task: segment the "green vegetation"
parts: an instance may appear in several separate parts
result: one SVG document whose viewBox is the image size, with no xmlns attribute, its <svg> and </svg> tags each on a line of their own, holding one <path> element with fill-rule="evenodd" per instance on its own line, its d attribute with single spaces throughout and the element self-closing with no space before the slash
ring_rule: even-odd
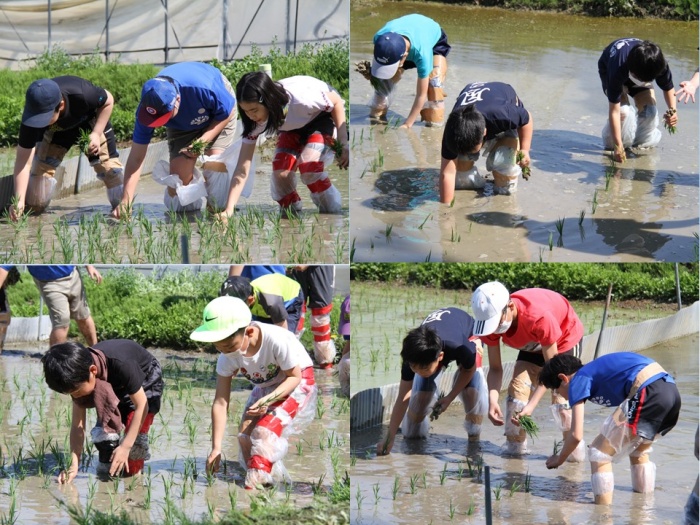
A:
<svg viewBox="0 0 700 525">
<path fill-rule="evenodd" d="M 593 16 L 612 17 L 655 17 L 682 20 L 698 20 L 698 0 L 436 0 L 442 3 L 474 5 L 480 6 L 535 10 L 551 10 L 562 11 L 573 14 L 585 14 Z"/>
<path fill-rule="evenodd" d="M 129 141 L 132 136 L 136 109 L 140 99 L 141 88 L 146 81 L 156 75 L 160 68 L 154 65 L 142 64 L 125 65 L 114 61 L 105 62 L 98 53 L 74 58 L 58 45 L 36 57 L 34 66 L 23 71 L 0 70 L 0 91 L 4 94 L 0 99 L 0 146 L 16 146 L 26 89 L 30 83 L 39 78 L 49 78 L 61 75 L 77 75 L 111 92 L 115 100 L 111 121 L 118 141 Z M 250 71 L 257 71 L 260 63 L 271 63 L 275 80 L 295 75 L 311 75 L 330 83 L 345 100 L 349 101 L 349 44 L 347 40 L 321 45 L 305 45 L 295 54 L 284 55 L 279 48 L 274 48 L 266 56 L 257 48 L 248 56 L 238 61 L 225 63 L 213 59 L 212 65 L 219 68 L 234 86 L 242 75 Z M 164 127 L 156 130 L 156 136 L 164 136 Z"/>
<path fill-rule="evenodd" d="M 86 276 L 83 277 L 88 303 L 97 328 L 98 339 L 127 338 L 132 339 L 147 347 L 157 347 L 187 350 L 195 350 L 199 348 L 188 336 L 200 324 L 202 312 L 207 303 L 218 296 L 219 289 L 226 276 L 223 272 L 212 271 L 193 273 L 189 270 L 178 272 L 168 272 L 159 277 L 155 271 L 149 277 L 127 267 L 103 272 L 103 282 L 98 285 Z M 26 272 L 21 272 L 22 281 L 8 288 L 8 299 L 11 305 L 13 317 L 32 317 L 38 315 L 39 293 L 30 275 Z M 340 306 L 344 297 L 336 297 L 331 315 L 331 326 L 337 328 Z M 306 329 L 301 340 L 306 349 L 312 349 L 313 336 L 311 330 Z M 70 337 L 79 337 L 77 326 L 71 322 Z M 336 345 L 339 357 L 343 344 L 339 339 Z M 49 313 L 44 305 L 44 314 Z M 305 326 L 311 326 L 308 319 Z M 213 351 L 213 344 L 208 347 Z"/>
<path fill-rule="evenodd" d="M 676 300 L 674 265 L 670 263 L 632 263 L 622 264 L 582 263 L 540 264 L 496 263 L 400 263 L 394 264 L 365 263 L 351 265 L 351 279 L 359 281 L 383 281 L 447 289 L 466 289 L 473 290 L 484 282 L 498 280 L 511 290 L 533 287 L 542 287 L 558 291 L 570 300 L 603 300 L 607 297 L 608 285 L 612 282 L 616 301 L 651 299 L 657 302 L 672 302 Z M 699 299 L 698 263 L 679 265 L 682 300 L 686 305 Z"/>
</svg>

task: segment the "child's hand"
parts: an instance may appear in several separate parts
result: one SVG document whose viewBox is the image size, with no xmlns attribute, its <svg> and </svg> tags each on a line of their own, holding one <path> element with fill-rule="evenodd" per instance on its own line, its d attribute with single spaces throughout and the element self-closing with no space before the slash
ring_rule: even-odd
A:
<svg viewBox="0 0 700 525">
<path fill-rule="evenodd" d="M 514 413 L 511 418 L 511 422 L 516 425 L 520 426 L 520 417 L 527 416 L 531 416 L 533 411 L 532 409 L 528 408 L 527 404 L 523 409 L 519 412 Z"/>
<path fill-rule="evenodd" d="M 119 474 L 123 471 L 129 474 L 128 463 L 128 459 L 131 447 L 127 447 L 122 444 L 116 448 L 113 452 L 110 460 L 111 462 L 111 466 L 109 472 L 110 476 L 115 476 Z"/>
<path fill-rule="evenodd" d="M 436 404 L 441 406 L 440 407 L 440 413 L 443 413 L 448 407 L 451 403 L 453 399 L 448 395 L 438 400 Z"/>
<path fill-rule="evenodd" d="M 692 100 L 693 103 L 695 103 L 695 92 L 698 86 L 691 81 L 682 81 L 680 84 L 681 88 L 675 92 L 675 96 L 677 97 L 679 102 L 687 103 L 688 99 Z"/>
<path fill-rule="evenodd" d="M 57 482 L 60 484 L 66 484 L 71 483 L 76 476 L 78 472 L 77 466 L 72 466 L 66 471 L 61 471 L 57 478 Z"/>
<path fill-rule="evenodd" d="M 213 449 L 210 453 L 206 461 L 206 468 L 207 472 L 212 473 L 218 472 L 220 466 L 221 456 L 221 451 L 217 449 Z"/>
<path fill-rule="evenodd" d="M 675 108 L 670 108 L 664 113 L 664 117 L 663 117 L 667 127 L 676 126 L 678 122 L 678 117 L 677 112 Z"/>
<path fill-rule="evenodd" d="M 90 141 L 88 145 L 88 153 L 92 155 L 98 155 L 100 150 L 100 136 L 94 131 L 90 133 Z"/>
<path fill-rule="evenodd" d="M 337 162 L 338 166 L 342 169 L 347 169 L 349 165 L 349 147 L 347 143 L 343 145 L 341 155 L 337 158 Z"/>
<path fill-rule="evenodd" d="M 528 167 L 530 166 L 531 160 L 530 155 L 528 150 L 520 150 L 517 152 L 518 164 L 519 164 L 521 168 Z"/>
<path fill-rule="evenodd" d="M 377 456 L 388 455 L 393 447 L 394 441 L 394 436 L 388 436 L 381 440 L 377 445 Z"/>
<path fill-rule="evenodd" d="M 615 150 L 613 154 L 614 160 L 621 163 L 626 161 L 626 154 L 625 150 L 623 146 L 616 146 Z"/>
<path fill-rule="evenodd" d="M 492 423 L 496 426 L 500 426 L 504 425 L 504 421 L 502 413 L 499 404 L 491 404 L 489 407 L 489 411 L 488 416 Z"/>
<path fill-rule="evenodd" d="M 554 469 L 559 467 L 563 462 L 560 458 L 560 454 L 556 454 L 549 457 L 546 462 L 546 467 L 549 469 Z"/>
</svg>

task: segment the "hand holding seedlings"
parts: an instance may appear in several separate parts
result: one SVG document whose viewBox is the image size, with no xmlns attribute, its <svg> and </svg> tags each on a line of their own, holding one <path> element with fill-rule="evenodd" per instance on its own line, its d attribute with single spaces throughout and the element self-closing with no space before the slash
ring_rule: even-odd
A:
<svg viewBox="0 0 700 525">
<path fill-rule="evenodd" d="M 439 392 L 437 401 L 433 407 L 431 413 L 429 417 L 431 421 L 437 420 L 442 412 L 443 411 L 443 407 L 440 401 L 445 397 L 445 393 Z"/>
<path fill-rule="evenodd" d="M 518 416 L 518 422 L 528 436 L 532 439 L 536 437 L 539 430 L 538 426 L 532 418 L 532 417 L 528 415 Z"/>
<path fill-rule="evenodd" d="M 344 144 L 340 141 L 336 139 L 331 139 L 330 146 L 335 153 L 335 159 L 338 164 L 340 168 L 346 169 L 349 164 L 349 148 L 348 143 Z"/>
<path fill-rule="evenodd" d="M 516 157 L 516 161 L 521 167 L 522 175 L 525 180 L 529 180 L 531 174 L 531 170 L 529 166 L 530 160 L 529 153 L 522 150 L 518 150 Z"/>
<path fill-rule="evenodd" d="M 213 449 L 210 453 L 206 461 L 206 472 L 213 473 L 218 472 L 220 466 L 221 456 L 221 451 L 217 449 Z"/>
<path fill-rule="evenodd" d="M 87 129 L 79 129 L 79 136 L 76 144 L 80 151 L 86 155 L 98 155 L 100 146 L 98 135 L 91 130 Z"/>
<path fill-rule="evenodd" d="M 626 154 L 624 146 L 620 146 L 615 148 L 613 155 L 613 160 L 617 162 L 625 162 L 626 160 Z"/>
<path fill-rule="evenodd" d="M 200 138 L 195 140 L 186 148 L 181 149 L 179 152 L 190 158 L 197 158 L 203 154 L 210 146 L 209 142 L 205 141 Z"/>
<path fill-rule="evenodd" d="M 270 412 L 273 408 L 271 405 L 280 400 L 284 397 L 283 395 L 277 393 L 267 398 L 263 398 L 249 407 L 245 414 L 256 416 L 262 416 Z"/>
<path fill-rule="evenodd" d="M 675 108 L 669 108 L 664 115 L 664 125 L 665 127 L 671 135 L 676 133 L 676 126 L 678 118 L 677 117 L 677 112 Z"/>
</svg>

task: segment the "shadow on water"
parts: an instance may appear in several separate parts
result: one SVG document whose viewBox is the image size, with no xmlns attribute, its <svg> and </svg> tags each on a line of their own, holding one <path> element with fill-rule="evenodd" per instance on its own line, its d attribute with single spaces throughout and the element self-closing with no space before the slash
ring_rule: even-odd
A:
<svg viewBox="0 0 700 525">
<path fill-rule="evenodd" d="M 375 185 L 380 195 L 369 200 L 366 205 L 375 210 L 386 211 L 407 211 L 419 208 L 423 203 L 438 201 L 437 183 L 440 171 L 433 169 L 425 169 L 409 168 L 407 169 L 390 170 L 380 173 Z"/>
</svg>

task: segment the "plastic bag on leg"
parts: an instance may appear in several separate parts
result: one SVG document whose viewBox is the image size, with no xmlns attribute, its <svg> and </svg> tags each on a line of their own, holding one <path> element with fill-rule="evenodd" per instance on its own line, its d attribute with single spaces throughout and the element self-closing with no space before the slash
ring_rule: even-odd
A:
<svg viewBox="0 0 700 525">
<path fill-rule="evenodd" d="M 485 177 L 480 174 L 476 166 L 467 171 L 457 171 L 455 179 L 455 190 L 464 190 L 481 189 L 485 187 L 486 181 Z"/>
<path fill-rule="evenodd" d="M 178 175 L 170 174 L 170 166 L 167 161 L 161 160 L 154 166 L 152 174 L 154 181 L 175 190 L 176 196 L 170 195 L 166 188 L 164 198 L 164 203 L 169 210 L 179 212 L 200 210 L 207 193 L 203 177 L 198 169 L 194 168 L 192 181 L 187 186 L 183 185 Z"/>
<path fill-rule="evenodd" d="M 38 175 L 30 174 L 25 201 L 25 206 L 36 214 L 42 213 L 48 206 L 53 196 L 57 181 L 53 176 L 47 175 Z"/>
<path fill-rule="evenodd" d="M 227 201 L 232 178 L 239 158 L 242 141 L 239 139 L 219 155 L 203 156 L 201 166 L 207 194 L 207 205 L 216 210 L 220 210 L 225 208 Z M 253 158 L 248 175 L 242 191 L 241 196 L 247 198 L 252 194 L 255 176 L 255 164 Z"/>
<path fill-rule="evenodd" d="M 620 108 L 621 132 L 622 143 L 625 148 L 631 147 L 635 141 L 635 137 L 637 132 L 637 112 L 635 106 L 623 105 Z M 609 150 L 613 150 L 615 146 L 610 127 L 609 119 L 604 126 L 602 132 L 602 136 L 604 148 Z"/>
<path fill-rule="evenodd" d="M 342 357 L 337 366 L 338 370 L 339 381 L 342 394 L 348 398 L 350 394 L 350 358 L 349 354 L 347 354 Z"/>
<path fill-rule="evenodd" d="M 660 142 L 662 134 L 659 125 L 658 108 L 653 104 L 647 104 L 637 115 L 637 129 L 632 146 L 640 148 L 648 148 L 656 146 Z"/>
</svg>

